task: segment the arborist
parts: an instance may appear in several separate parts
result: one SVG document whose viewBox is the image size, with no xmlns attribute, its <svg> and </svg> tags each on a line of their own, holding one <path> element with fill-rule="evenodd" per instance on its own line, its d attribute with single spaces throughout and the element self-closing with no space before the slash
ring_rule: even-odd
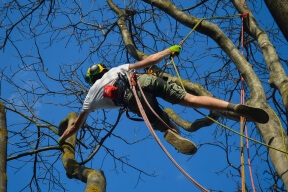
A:
<svg viewBox="0 0 288 192">
<path fill-rule="evenodd" d="M 180 136 L 179 128 L 171 121 L 168 116 L 159 106 L 156 98 L 160 97 L 173 104 L 178 104 L 193 108 L 204 108 L 212 110 L 225 111 L 231 111 L 259 123 L 267 123 L 269 119 L 268 114 L 262 109 L 240 104 L 233 104 L 222 100 L 207 96 L 196 96 L 188 93 L 175 83 L 168 83 L 161 78 L 150 74 L 142 74 L 137 76 L 137 80 L 150 104 L 157 113 L 172 129 L 168 129 L 153 113 L 149 112 L 149 108 L 143 102 L 143 105 L 149 120 L 153 126 L 154 129 L 164 132 L 164 138 L 181 153 L 190 155 L 196 153 L 197 149 L 194 143 L 187 139 Z M 130 70 L 137 70 L 146 68 L 157 64 L 167 56 L 180 55 L 181 46 L 175 45 L 164 50 L 151 55 L 145 59 L 132 64 L 125 64 L 112 68 L 109 71 L 104 64 L 95 64 L 90 67 L 89 68 L 85 77 L 85 81 L 92 85 L 86 97 L 79 115 L 75 121 L 70 125 L 59 139 L 59 143 L 60 145 L 64 143 L 66 139 L 76 133 L 85 121 L 89 113 L 97 109 L 106 109 L 117 108 L 125 106 L 130 111 L 140 116 L 141 115 L 129 85 L 127 75 Z M 140 94 L 139 94 L 140 99 L 143 99 Z"/>
</svg>

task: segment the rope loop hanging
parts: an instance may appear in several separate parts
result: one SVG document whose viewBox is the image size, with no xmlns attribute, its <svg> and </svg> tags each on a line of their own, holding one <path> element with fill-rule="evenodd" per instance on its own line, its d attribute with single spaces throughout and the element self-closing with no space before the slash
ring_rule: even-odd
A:
<svg viewBox="0 0 288 192">
<path fill-rule="evenodd" d="M 140 112 L 151 134 L 164 152 L 167 156 L 172 162 L 183 174 L 186 178 L 202 191 L 205 192 L 210 192 L 202 186 L 187 173 L 175 160 L 170 154 L 163 144 L 162 143 L 156 134 L 151 124 L 148 119 L 143 107 L 137 94 L 136 87 L 136 85 L 138 85 L 138 87 L 141 93 L 143 98 L 145 98 L 145 96 L 142 90 L 140 85 L 138 84 L 137 83 L 137 78 L 136 73 L 137 72 L 133 71 L 129 74 L 127 74 L 130 85 L 130 87 L 134 96 Z M 146 101 L 148 100 L 146 99 L 145 99 Z M 152 113 L 154 111 L 153 109 Z"/>
</svg>

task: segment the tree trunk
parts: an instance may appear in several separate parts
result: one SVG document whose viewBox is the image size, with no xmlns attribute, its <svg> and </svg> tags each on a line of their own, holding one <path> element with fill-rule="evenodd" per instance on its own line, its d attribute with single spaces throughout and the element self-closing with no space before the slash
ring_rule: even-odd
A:
<svg viewBox="0 0 288 192">
<path fill-rule="evenodd" d="M 266 5 L 277 24 L 287 41 L 288 41 L 288 2 L 284 0 L 265 0 Z"/>
<path fill-rule="evenodd" d="M 0 191 L 2 192 L 6 192 L 7 190 L 7 176 L 6 172 L 7 146 L 7 138 L 8 138 L 6 122 L 6 114 L 4 105 L 0 101 Z"/>
<path fill-rule="evenodd" d="M 243 6 L 239 1 L 233 1 L 234 4 L 239 13 L 249 12 L 249 14 L 245 20 L 246 32 L 250 34 L 254 39 L 256 39 L 260 47 L 270 74 L 269 83 L 272 87 L 276 87 L 281 94 L 285 108 L 287 114 L 288 104 L 288 92 L 287 94 L 288 86 L 288 78 L 282 65 L 279 59 L 276 51 L 274 47 L 270 41 L 268 36 L 260 27 L 256 21 L 251 11 L 247 6 Z M 258 125 L 259 130 L 266 144 L 268 144 L 278 149 L 285 151 L 285 146 L 288 144 L 283 144 L 283 139 L 285 142 L 287 136 L 284 132 L 283 128 L 281 127 L 281 123 L 273 110 L 267 105 L 266 110 L 270 116 L 270 120 L 267 124 L 263 125 Z M 287 155 L 281 152 L 269 149 L 269 154 L 272 162 L 279 176 L 282 180 L 287 189 L 288 187 L 288 174 L 287 170 L 288 164 Z M 256 102 L 256 100 L 251 100 L 251 102 Z M 281 2 L 276 0 L 275 2 Z"/>
</svg>

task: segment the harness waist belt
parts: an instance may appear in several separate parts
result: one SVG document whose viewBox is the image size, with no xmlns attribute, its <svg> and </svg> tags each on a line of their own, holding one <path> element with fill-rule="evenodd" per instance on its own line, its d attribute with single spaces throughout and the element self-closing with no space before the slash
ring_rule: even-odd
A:
<svg viewBox="0 0 288 192">
<path fill-rule="evenodd" d="M 126 107 L 127 103 L 127 98 L 129 91 L 130 88 L 127 76 L 120 73 L 118 73 L 118 75 L 119 79 L 114 83 L 114 86 L 117 87 L 118 91 L 117 90 L 117 95 L 115 99 L 112 99 L 115 105 L 118 106 L 122 107 Z"/>
</svg>

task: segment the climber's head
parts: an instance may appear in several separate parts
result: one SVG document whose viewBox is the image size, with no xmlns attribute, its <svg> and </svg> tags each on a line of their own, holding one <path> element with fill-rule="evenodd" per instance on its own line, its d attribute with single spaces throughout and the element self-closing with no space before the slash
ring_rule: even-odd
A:
<svg viewBox="0 0 288 192">
<path fill-rule="evenodd" d="M 84 77 L 86 82 L 90 84 L 94 84 L 96 81 L 97 80 L 101 78 L 108 70 L 106 66 L 100 63 L 101 64 L 94 64 L 88 68 L 86 75 Z"/>
</svg>

